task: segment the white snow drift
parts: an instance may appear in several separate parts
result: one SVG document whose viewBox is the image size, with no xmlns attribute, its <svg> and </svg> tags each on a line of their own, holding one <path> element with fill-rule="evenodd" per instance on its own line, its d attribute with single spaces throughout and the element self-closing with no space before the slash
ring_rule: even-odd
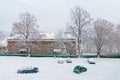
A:
<svg viewBox="0 0 120 80">
<path fill-rule="evenodd" d="M 58 64 L 58 62 L 59 58 L 39 58 L 21 57 L 0 57 L 0 80 L 57 80 L 55 79 L 60 80 L 120 80 L 120 63 L 120 59 L 104 59 L 106 58 L 99 59 L 101 58 L 97 59 L 97 58 L 95 59 L 96 63 L 95 65 L 92 65 L 88 63 L 86 58 L 72 58 L 72 63 L 66 63 L 65 60 L 66 60 L 65 58 L 63 59 L 64 63 L 62 64 Z M 17 74 L 17 70 L 21 68 L 22 67 L 29 67 L 31 66 L 35 66 L 39 68 L 39 72 L 37 73 L 21 74 Z M 73 68 L 77 65 L 80 65 L 86 67 L 88 71 L 80 74 L 76 74 L 73 72 Z"/>
</svg>

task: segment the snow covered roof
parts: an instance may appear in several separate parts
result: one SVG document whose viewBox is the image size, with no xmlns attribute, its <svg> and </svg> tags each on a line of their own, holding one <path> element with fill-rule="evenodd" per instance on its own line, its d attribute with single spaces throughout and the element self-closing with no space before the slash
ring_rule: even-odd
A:
<svg viewBox="0 0 120 80">
<path fill-rule="evenodd" d="M 18 35 L 10 36 L 12 37 L 7 37 L 7 39 L 23 39 L 23 36 L 19 34 Z"/>
<path fill-rule="evenodd" d="M 46 35 L 41 38 L 43 39 L 54 39 L 55 38 L 55 34 L 50 32 L 48 33 L 43 33 Z"/>
<path fill-rule="evenodd" d="M 24 48 L 23 48 L 18 51 L 28 51 Z"/>
<path fill-rule="evenodd" d="M 56 34 L 54 33 L 49 32 L 51 33 L 43 33 L 46 35 L 42 38 L 45 39 L 55 39 L 55 38 L 59 37 L 60 39 L 60 36 L 59 36 L 56 37 Z M 65 39 L 71 38 L 74 39 L 76 38 L 69 34 L 62 34 L 62 38 Z"/>
<path fill-rule="evenodd" d="M 56 38 L 56 34 L 51 32 L 45 33 L 47 32 L 42 32 L 41 34 L 43 35 L 44 33 L 44 36 L 42 36 L 42 39 L 55 39 Z M 21 39 L 25 38 L 21 35 L 15 35 L 11 37 L 6 38 L 9 39 Z M 61 37 L 65 39 L 68 38 L 75 38 L 69 34 L 64 34 L 63 36 L 65 37 Z M 58 37 L 59 37 L 59 36 L 58 35 Z"/>
</svg>

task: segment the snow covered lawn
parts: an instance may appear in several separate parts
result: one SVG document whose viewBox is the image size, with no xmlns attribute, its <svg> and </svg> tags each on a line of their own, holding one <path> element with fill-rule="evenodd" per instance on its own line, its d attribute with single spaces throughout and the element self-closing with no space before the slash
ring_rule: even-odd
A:
<svg viewBox="0 0 120 80">
<path fill-rule="evenodd" d="M 96 64 L 88 64 L 87 59 L 88 58 L 81 58 L 83 59 L 77 58 L 72 58 L 72 63 L 68 63 L 64 62 L 63 64 L 58 64 L 57 62 L 59 58 L 53 59 L 55 58 L 39 58 L 21 57 L 2 57 L 1 55 L 0 60 L 0 80 L 120 80 L 120 59 L 109 59 L 105 58 L 97 59 L 96 57 Z M 17 74 L 17 70 L 23 67 L 29 67 L 31 66 L 37 67 L 39 68 L 39 72 L 38 73 L 22 74 Z M 80 74 L 76 74 L 73 72 L 73 68 L 77 65 L 79 65 L 83 66 L 87 68 L 87 72 L 84 72 Z M 65 61 L 65 57 L 63 60 Z"/>
</svg>

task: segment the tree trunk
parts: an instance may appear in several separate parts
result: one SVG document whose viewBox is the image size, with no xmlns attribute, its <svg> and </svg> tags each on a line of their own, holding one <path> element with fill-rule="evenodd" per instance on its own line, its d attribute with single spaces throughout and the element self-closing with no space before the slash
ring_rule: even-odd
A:
<svg viewBox="0 0 120 80">
<path fill-rule="evenodd" d="M 28 57 L 29 54 L 28 49 L 28 45 L 26 49 L 27 55 Z"/>
<path fill-rule="evenodd" d="M 97 57 L 100 58 L 100 50 L 101 49 L 97 50 Z"/>
<path fill-rule="evenodd" d="M 26 36 L 26 48 L 27 56 L 29 56 L 29 47 L 28 40 L 28 36 Z"/>
<path fill-rule="evenodd" d="M 81 52 L 81 42 L 79 38 L 78 39 L 78 57 L 82 57 Z"/>
</svg>

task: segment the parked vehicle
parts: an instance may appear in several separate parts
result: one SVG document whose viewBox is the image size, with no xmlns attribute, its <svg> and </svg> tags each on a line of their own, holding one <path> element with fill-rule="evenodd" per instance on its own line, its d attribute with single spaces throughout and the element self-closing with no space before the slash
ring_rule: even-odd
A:
<svg viewBox="0 0 120 80">
<path fill-rule="evenodd" d="M 69 58 L 67 58 L 66 61 L 66 63 L 72 63 L 72 60 Z"/>
<path fill-rule="evenodd" d="M 16 72 L 19 73 L 23 74 L 26 73 L 35 73 L 39 72 L 39 71 L 38 67 L 28 67 L 20 69 Z"/>
<path fill-rule="evenodd" d="M 84 72 L 88 71 L 87 70 L 87 68 L 82 66 L 77 65 L 77 66 L 74 67 L 73 72 L 78 74 Z"/>
<path fill-rule="evenodd" d="M 65 61 L 61 58 L 60 59 L 59 58 L 57 62 L 59 63 L 57 64 L 63 64 L 64 62 Z"/>
<path fill-rule="evenodd" d="M 87 60 L 89 64 L 95 64 L 95 60 L 92 58 L 90 58 Z"/>
</svg>

